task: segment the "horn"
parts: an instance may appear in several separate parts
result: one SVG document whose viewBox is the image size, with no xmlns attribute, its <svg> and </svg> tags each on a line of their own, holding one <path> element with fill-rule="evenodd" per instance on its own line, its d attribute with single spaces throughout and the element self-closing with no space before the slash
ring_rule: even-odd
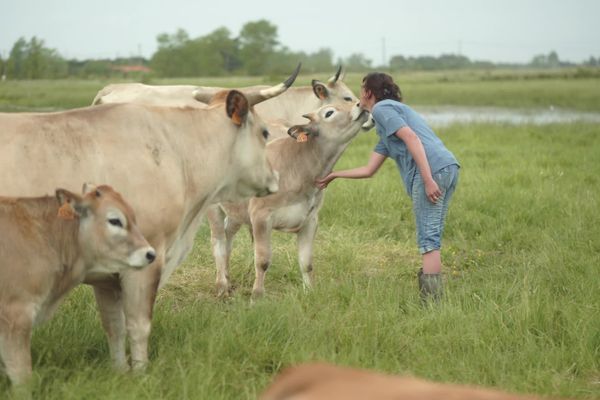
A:
<svg viewBox="0 0 600 400">
<path fill-rule="evenodd" d="M 195 88 L 192 93 L 193 96 L 197 101 L 205 103 L 209 103 L 216 93 L 220 91 L 227 90 L 223 88 L 213 87 L 204 87 L 200 86 Z"/>
<path fill-rule="evenodd" d="M 248 100 L 250 106 L 252 106 L 270 98 L 274 97 L 284 92 L 292 85 L 296 78 L 300 70 L 302 64 L 298 62 L 298 65 L 295 70 L 290 77 L 283 82 L 279 84 L 269 88 L 257 91 L 248 92 L 244 93 Z"/>
<path fill-rule="evenodd" d="M 336 83 L 339 78 L 342 71 L 342 65 L 340 65 L 335 75 L 329 79 L 329 83 Z"/>
</svg>

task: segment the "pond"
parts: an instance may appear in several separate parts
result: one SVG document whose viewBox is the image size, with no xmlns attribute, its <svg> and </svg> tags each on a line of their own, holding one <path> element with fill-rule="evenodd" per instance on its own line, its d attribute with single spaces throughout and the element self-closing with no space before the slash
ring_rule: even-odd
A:
<svg viewBox="0 0 600 400">
<path fill-rule="evenodd" d="M 512 109 L 489 107 L 447 106 L 414 106 L 414 109 L 422 115 L 428 123 L 434 126 L 443 126 L 455 123 L 484 123 L 488 122 L 497 123 L 520 124 L 533 124 L 540 125 L 558 123 L 568 123 L 577 122 L 600 123 L 600 112 L 585 112 L 554 108 L 554 107 L 543 109 Z"/>
</svg>

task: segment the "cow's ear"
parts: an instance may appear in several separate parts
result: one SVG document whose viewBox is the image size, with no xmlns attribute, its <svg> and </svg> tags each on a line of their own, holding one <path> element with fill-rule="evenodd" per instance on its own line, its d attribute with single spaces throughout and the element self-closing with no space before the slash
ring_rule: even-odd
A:
<svg viewBox="0 0 600 400">
<path fill-rule="evenodd" d="M 241 126 L 244 121 L 245 122 L 249 109 L 249 105 L 248 101 L 244 95 L 240 92 L 236 90 L 232 90 L 227 94 L 226 105 L 226 111 L 228 116 L 236 126 Z"/>
<path fill-rule="evenodd" d="M 84 204 L 81 197 L 67 190 L 63 189 L 58 189 L 55 191 L 55 195 L 60 205 L 57 216 L 62 219 L 69 220 L 75 219 L 75 218 L 86 215 L 88 206 Z"/>
<path fill-rule="evenodd" d="M 328 99 L 329 95 L 329 91 L 326 87 L 322 82 L 316 80 L 312 80 L 311 84 L 312 84 L 313 91 L 318 98 L 322 100 Z"/>
</svg>

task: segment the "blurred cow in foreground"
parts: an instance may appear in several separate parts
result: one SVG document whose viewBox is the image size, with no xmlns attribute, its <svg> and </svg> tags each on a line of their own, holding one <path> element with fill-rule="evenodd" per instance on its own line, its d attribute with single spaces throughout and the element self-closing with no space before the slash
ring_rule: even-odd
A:
<svg viewBox="0 0 600 400">
<path fill-rule="evenodd" d="M 395 376 L 362 370 L 336 366 L 324 363 L 308 363 L 286 369 L 280 373 L 261 395 L 259 400 L 542 400 L 538 397 L 505 393 L 500 391 L 472 386 L 436 383 L 412 377 Z"/>
</svg>

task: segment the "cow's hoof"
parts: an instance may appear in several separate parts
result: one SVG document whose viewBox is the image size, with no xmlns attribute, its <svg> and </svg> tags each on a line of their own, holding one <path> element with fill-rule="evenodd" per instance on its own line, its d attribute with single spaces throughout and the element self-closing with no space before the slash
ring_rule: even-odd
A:
<svg viewBox="0 0 600 400">
<path fill-rule="evenodd" d="M 217 283 L 216 288 L 216 293 L 218 298 L 228 298 L 232 294 L 233 288 L 228 284 L 223 284 Z"/>
</svg>

